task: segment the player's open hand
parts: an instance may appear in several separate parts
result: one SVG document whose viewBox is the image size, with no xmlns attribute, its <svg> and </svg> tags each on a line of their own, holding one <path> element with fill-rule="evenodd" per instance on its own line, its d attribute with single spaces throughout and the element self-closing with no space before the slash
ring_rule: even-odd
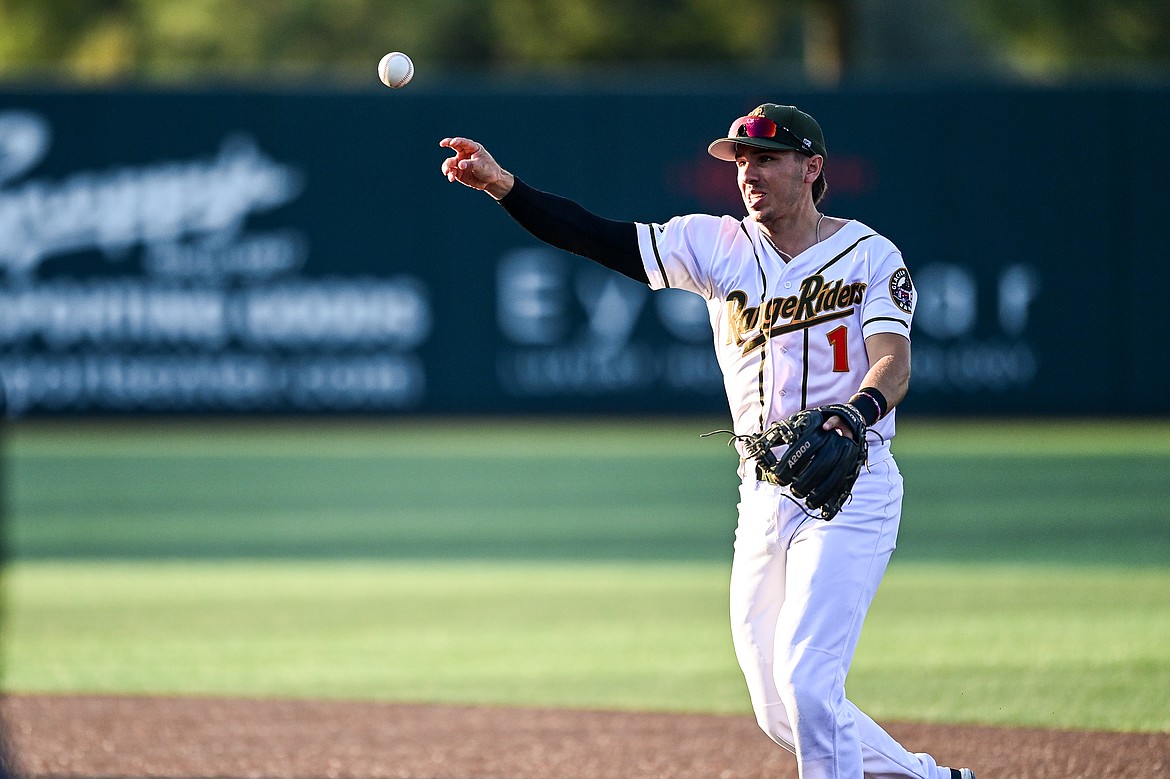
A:
<svg viewBox="0 0 1170 779">
<path fill-rule="evenodd" d="M 458 182 L 472 188 L 485 191 L 497 199 L 504 197 L 511 189 L 514 182 L 513 176 L 501 167 L 480 143 L 467 138 L 443 138 L 439 145 L 454 150 L 456 155 L 444 160 L 441 167 L 442 172 L 450 182 Z"/>
<path fill-rule="evenodd" d="M 842 417 L 835 416 L 831 416 L 822 424 L 822 429 L 826 431 L 834 431 L 838 434 L 852 440 L 854 439 L 853 431 Z"/>
</svg>

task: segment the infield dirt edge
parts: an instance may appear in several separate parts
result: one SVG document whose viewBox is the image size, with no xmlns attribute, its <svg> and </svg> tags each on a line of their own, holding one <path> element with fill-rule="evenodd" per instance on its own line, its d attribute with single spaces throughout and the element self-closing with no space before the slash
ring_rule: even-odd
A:
<svg viewBox="0 0 1170 779">
<path fill-rule="evenodd" d="M 6 694 L 0 701 L 0 711 L 14 773 L 33 779 L 53 777 L 199 777 L 293 779 L 390 777 L 411 779 L 796 779 L 795 758 L 763 736 L 749 716 L 592 711 L 332 701 L 129 696 Z M 981 779 L 1121 779 L 1170 775 L 1170 733 L 1120 733 L 904 723 L 887 723 L 890 732 L 912 750 L 929 752 L 951 765 L 973 767 Z"/>
</svg>

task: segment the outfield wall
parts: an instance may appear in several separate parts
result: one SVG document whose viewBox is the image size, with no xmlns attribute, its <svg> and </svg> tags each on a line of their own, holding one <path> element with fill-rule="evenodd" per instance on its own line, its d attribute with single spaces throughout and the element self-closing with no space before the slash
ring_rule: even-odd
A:
<svg viewBox="0 0 1170 779">
<path fill-rule="evenodd" d="M 1160 141 L 1170 121 L 1170 88 L 1105 86 L 1076 89 L 967 88 L 799 93 L 736 82 L 686 95 L 623 89 L 582 91 L 478 85 L 346 93 L 0 92 L 0 372 L 12 416 L 148 413 L 724 413 L 704 306 L 686 292 L 655 293 L 573 256 L 544 247 L 512 223 L 494 202 L 441 178 L 439 138 L 460 133 L 484 141 L 504 164 L 533 185 L 566 194 L 605 216 L 654 222 L 692 211 L 742 213 L 730 166 L 707 157 L 705 146 L 734 118 L 767 99 L 798 103 L 822 120 L 829 149 L 827 212 L 861 219 L 900 245 L 919 291 L 912 393 L 905 405 L 926 413 L 1081 414 L 1136 410 L 1170 379 L 1170 315 L 1162 294 L 1170 285 L 1170 256 L 1156 227 L 1169 205 L 1170 149 Z"/>
</svg>

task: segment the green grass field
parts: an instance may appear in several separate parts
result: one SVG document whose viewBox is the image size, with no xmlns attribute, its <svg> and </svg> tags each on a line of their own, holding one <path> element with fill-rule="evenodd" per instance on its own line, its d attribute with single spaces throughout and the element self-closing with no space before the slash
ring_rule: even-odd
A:
<svg viewBox="0 0 1170 779">
<path fill-rule="evenodd" d="M 410 422 L 18 425 L 8 435 L 4 653 L 5 687 L 15 691 L 85 691 L 354 698 L 747 713 L 747 702 L 726 629 L 726 585 L 735 502 L 734 453 L 715 439 L 698 439 L 719 421 L 512 423 L 435 420 Z M 908 486 L 900 548 L 874 607 L 849 682 L 850 696 L 878 718 L 1170 731 L 1163 691 L 1170 688 L 1170 423 L 961 424 L 904 422 L 895 446 Z"/>
</svg>

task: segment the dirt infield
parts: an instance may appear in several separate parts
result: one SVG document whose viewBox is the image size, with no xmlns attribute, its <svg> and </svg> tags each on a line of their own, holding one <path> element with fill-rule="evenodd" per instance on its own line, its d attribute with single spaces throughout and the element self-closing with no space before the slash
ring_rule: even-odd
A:
<svg viewBox="0 0 1170 779">
<path fill-rule="evenodd" d="M 131 697 L 13 695 L 0 699 L 0 715 L 18 777 L 134 777 L 300 779 L 387 777 L 416 779 L 796 779 L 794 758 L 767 740 L 748 717 L 333 702 Z M 900 724 L 888 727 L 909 748 L 934 753 L 941 761 L 974 767 L 981 779 L 1146 779 L 1170 776 L 1170 734 L 1131 734 Z"/>
</svg>

